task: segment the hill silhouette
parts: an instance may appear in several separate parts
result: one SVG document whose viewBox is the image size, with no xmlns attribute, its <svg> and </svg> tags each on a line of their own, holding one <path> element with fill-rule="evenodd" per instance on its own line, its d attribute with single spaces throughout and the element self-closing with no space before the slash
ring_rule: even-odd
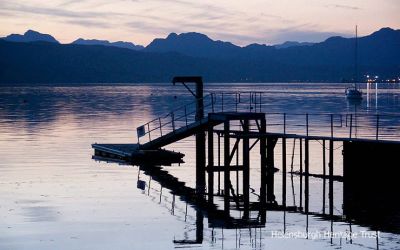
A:
<svg viewBox="0 0 400 250">
<path fill-rule="evenodd" d="M 228 42 L 215 41 L 202 34 L 196 33 L 186 33 L 181 35 L 173 34 L 164 39 L 156 39 L 141 51 L 110 46 L 94 46 L 71 44 L 60 44 L 52 42 L 11 42 L 0 39 L 0 83 L 6 84 L 21 83 L 55 83 L 160 82 L 169 81 L 175 75 L 201 75 L 209 82 L 289 82 L 294 81 L 335 82 L 354 78 L 354 56 L 355 38 L 332 37 L 323 42 L 305 46 L 290 46 L 285 48 L 256 44 L 240 47 Z M 358 61 L 360 75 L 367 74 L 376 74 L 382 78 L 397 77 L 400 71 L 400 30 L 395 30 L 388 28 L 384 28 L 370 35 L 358 39 L 359 57 Z"/>
<path fill-rule="evenodd" d="M 71 44 L 84 45 L 98 45 L 115 47 L 124 48 L 135 50 L 140 50 L 144 48 L 144 47 L 140 45 L 136 45 L 130 42 L 119 41 L 115 42 L 110 42 L 106 40 L 89 39 L 85 39 L 79 38 L 71 43 Z"/>
<path fill-rule="evenodd" d="M 12 42 L 39 42 L 39 41 L 43 42 L 60 43 L 52 36 L 47 34 L 43 34 L 36 31 L 31 30 L 27 30 L 23 35 L 17 34 L 12 34 L 0 39 Z"/>
</svg>

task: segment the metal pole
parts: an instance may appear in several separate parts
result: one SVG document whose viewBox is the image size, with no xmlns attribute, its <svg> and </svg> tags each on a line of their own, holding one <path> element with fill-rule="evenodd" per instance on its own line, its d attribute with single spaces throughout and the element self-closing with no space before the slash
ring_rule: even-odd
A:
<svg viewBox="0 0 400 250">
<path fill-rule="evenodd" d="M 283 129 L 285 135 L 286 133 L 286 113 L 284 113 L 284 124 L 283 127 L 284 125 Z"/>
<path fill-rule="evenodd" d="M 150 128 L 149 123 L 147 124 L 148 130 L 149 141 L 151 141 L 151 137 L 150 133 L 151 135 Z"/>
<path fill-rule="evenodd" d="M 308 112 L 306 115 L 306 135 L 308 138 L 309 132 L 309 121 Z"/>
</svg>

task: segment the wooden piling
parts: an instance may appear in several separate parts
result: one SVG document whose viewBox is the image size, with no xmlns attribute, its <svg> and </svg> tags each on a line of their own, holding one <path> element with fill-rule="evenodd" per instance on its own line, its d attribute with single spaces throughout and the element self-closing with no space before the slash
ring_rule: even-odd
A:
<svg viewBox="0 0 400 250">
<path fill-rule="evenodd" d="M 249 142 L 249 138 L 244 136 L 243 141 L 243 189 L 244 209 L 244 218 L 249 218 L 249 198 L 250 178 L 250 155 Z M 243 132 L 248 134 L 249 130 L 249 120 L 244 120 L 243 123 Z"/>
<path fill-rule="evenodd" d="M 304 190 L 305 202 L 305 212 L 308 213 L 309 211 L 309 140 L 307 139 L 305 139 L 305 186 Z"/>
<path fill-rule="evenodd" d="M 332 216 L 333 216 L 333 177 L 333 160 L 334 162 L 333 149 L 334 145 L 333 140 L 330 140 L 329 145 L 329 215 Z"/>
<path fill-rule="evenodd" d="M 229 169 L 230 161 L 229 163 L 230 155 L 230 140 L 229 136 L 230 124 L 229 120 L 224 121 L 224 210 L 227 215 L 229 215 L 230 203 L 230 196 L 229 192 L 230 186 L 230 173 Z"/>
<path fill-rule="evenodd" d="M 221 166 L 221 135 L 220 133 L 216 134 L 218 135 L 218 162 L 218 166 Z M 220 171 L 218 171 L 218 195 L 220 195 L 221 191 L 220 181 L 221 177 Z"/>
<path fill-rule="evenodd" d="M 323 205 L 322 210 L 323 208 L 323 214 L 327 213 L 326 212 L 325 206 L 326 202 L 326 156 L 325 152 L 326 144 L 325 140 L 323 140 L 323 146 L 322 144 L 323 154 L 323 198 Z"/>
<path fill-rule="evenodd" d="M 274 171 L 275 173 L 274 164 L 274 149 L 276 144 L 277 138 L 273 137 L 268 137 L 267 140 L 267 158 L 266 162 L 267 168 L 267 176 L 266 180 L 267 188 L 267 202 L 271 203 L 275 203 L 274 186 Z"/>
<path fill-rule="evenodd" d="M 287 174 L 286 165 L 286 138 L 282 138 L 282 204 L 285 208 L 286 206 L 286 172 Z"/>
<path fill-rule="evenodd" d="M 200 131 L 196 133 L 196 192 L 200 195 L 204 195 L 205 191 L 206 182 L 205 178 L 206 166 L 206 144 L 205 142 L 206 138 L 205 131 Z"/>
<path fill-rule="evenodd" d="M 261 178 L 260 195 L 260 199 L 261 207 L 264 209 L 266 205 L 266 186 L 267 168 L 266 170 L 267 165 L 266 160 L 267 162 L 266 155 L 266 137 L 261 137 L 259 143 L 260 141 L 260 150 L 261 164 L 260 168 Z M 266 133 L 266 121 L 265 119 L 261 119 L 260 124 L 260 132 L 262 133 Z M 265 221 L 265 214 L 262 210 L 261 212 L 262 216 L 262 221 Z"/>
<path fill-rule="evenodd" d="M 214 190 L 214 175 L 213 171 L 214 163 L 214 147 L 213 149 L 214 139 L 213 128 L 211 125 L 208 129 L 208 200 L 210 204 L 213 204 Z"/>
<path fill-rule="evenodd" d="M 300 193 L 300 206 L 302 209 L 303 203 L 303 141 L 301 137 L 300 139 L 300 157 L 299 155 L 300 163 Z"/>
</svg>

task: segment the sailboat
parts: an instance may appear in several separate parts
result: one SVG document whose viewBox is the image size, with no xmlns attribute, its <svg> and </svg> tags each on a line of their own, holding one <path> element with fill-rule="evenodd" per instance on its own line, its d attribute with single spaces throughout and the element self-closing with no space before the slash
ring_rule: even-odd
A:
<svg viewBox="0 0 400 250">
<path fill-rule="evenodd" d="M 349 87 L 347 87 L 345 92 L 347 100 L 348 99 L 357 100 L 361 100 L 362 98 L 362 92 L 357 88 L 358 76 L 358 62 L 357 58 L 358 48 L 358 36 L 357 27 L 356 25 L 356 29 L 355 48 L 355 82 L 353 86 Z"/>
</svg>

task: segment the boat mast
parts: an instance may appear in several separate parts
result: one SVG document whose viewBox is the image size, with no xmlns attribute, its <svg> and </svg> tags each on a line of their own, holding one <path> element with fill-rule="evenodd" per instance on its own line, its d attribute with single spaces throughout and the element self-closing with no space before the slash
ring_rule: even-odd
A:
<svg viewBox="0 0 400 250">
<path fill-rule="evenodd" d="M 355 89 L 357 89 L 358 77 L 358 32 L 357 28 L 358 28 L 356 24 L 355 29 L 355 35 L 356 33 L 355 42 L 355 55 L 354 59 L 355 69 Z"/>
</svg>

